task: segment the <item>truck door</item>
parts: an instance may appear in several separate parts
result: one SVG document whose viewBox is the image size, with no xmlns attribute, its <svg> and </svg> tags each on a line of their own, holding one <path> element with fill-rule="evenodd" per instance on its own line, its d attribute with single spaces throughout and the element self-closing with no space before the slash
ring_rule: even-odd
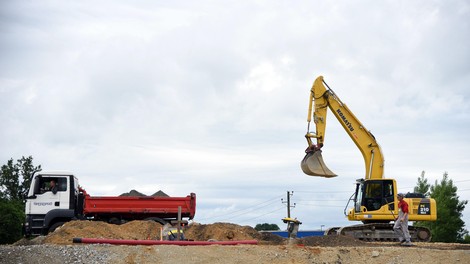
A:
<svg viewBox="0 0 470 264">
<path fill-rule="evenodd" d="M 43 215 L 51 210 L 56 209 L 69 209 L 70 203 L 70 199 L 68 187 L 68 177 L 53 176 L 53 177 L 44 176 L 37 179 L 34 188 L 34 199 L 28 199 L 29 214 L 38 215 Z M 55 181 L 57 186 L 57 191 L 55 194 L 51 189 L 51 181 Z"/>
</svg>

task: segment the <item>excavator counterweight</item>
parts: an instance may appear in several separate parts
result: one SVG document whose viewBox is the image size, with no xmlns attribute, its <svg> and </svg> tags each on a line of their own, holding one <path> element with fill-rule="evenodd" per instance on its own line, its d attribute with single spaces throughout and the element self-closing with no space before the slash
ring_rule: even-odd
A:
<svg viewBox="0 0 470 264">
<path fill-rule="evenodd" d="M 304 173 L 311 176 L 316 176 L 329 178 L 338 176 L 330 170 L 325 164 L 322 157 L 321 152 L 321 150 L 318 150 L 314 152 L 307 153 L 301 162 L 301 167 Z"/>
</svg>

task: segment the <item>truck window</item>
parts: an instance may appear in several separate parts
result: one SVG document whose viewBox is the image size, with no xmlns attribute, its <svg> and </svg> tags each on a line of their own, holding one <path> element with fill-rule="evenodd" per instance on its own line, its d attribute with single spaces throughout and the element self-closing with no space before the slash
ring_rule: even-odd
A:
<svg viewBox="0 0 470 264">
<path fill-rule="evenodd" d="M 56 183 L 58 192 L 62 192 L 67 191 L 67 178 L 61 177 L 56 177 L 58 178 L 52 177 L 41 177 L 39 180 L 39 189 L 35 188 L 35 194 L 42 194 L 46 192 L 51 190 L 51 183 L 50 183 L 53 179 Z"/>
<path fill-rule="evenodd" d="M 67 191 L 67 178 L 58 178 L 58 191 Z"/>
<path fill-rule="evenodd" d="M 39 189 L 35 189 L 35 194 L 42 194 L 49 190 L 50 186 L 50 178 L 45 178 L 41 177 L 39 180 L 39 185 L 38 183 Z"/>
</svg>

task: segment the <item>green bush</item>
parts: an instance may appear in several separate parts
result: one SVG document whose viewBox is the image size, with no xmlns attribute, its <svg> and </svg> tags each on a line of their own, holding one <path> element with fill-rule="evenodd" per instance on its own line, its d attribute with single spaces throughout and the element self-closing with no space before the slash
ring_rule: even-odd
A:
<svg viewBox="0 0 470 264">
<path fill-rule="evenodd" d="M 258 224 L 255 226 L 255 230 L 260 231 L 276 231 L 281 229 L 275 224 L 272 224 L 264 223 L 262 224 Z"/>
<path fill-rule="evenodd" d="M 5 199 L 0 199 L 0 244 L 10 244 L 15 242 L 22 238 L 22 224 L 24 221 L 25 216 L 23 210 L 23 204 L 19 202 L 3 200 Z"/>
</svg>

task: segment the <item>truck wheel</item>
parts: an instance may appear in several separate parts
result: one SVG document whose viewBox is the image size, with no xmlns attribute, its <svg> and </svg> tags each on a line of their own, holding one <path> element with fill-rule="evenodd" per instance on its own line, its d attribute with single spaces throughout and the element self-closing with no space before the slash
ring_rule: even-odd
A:
<svg viewBox="0 0 470 264">
<path fill-rule="evenodd" d="M 160 218 L 156 217 L 150 217 L 143 220 L 148 221 L 153 221 L 161 224 L 164 225 L 168 222 Z"/>
<path fill-rule="evenodd" d="M 64 222 L 57 222 L 52 225 L 50 227 L 48 231 L 48 233 L 51 233 L 55 231 L 56 229 L 64 224 Z"/>
</svg>

